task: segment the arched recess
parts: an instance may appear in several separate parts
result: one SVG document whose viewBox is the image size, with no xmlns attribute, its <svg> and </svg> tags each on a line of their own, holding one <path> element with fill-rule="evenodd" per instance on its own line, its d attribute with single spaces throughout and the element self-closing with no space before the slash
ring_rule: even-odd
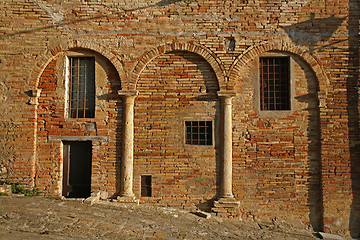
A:
<svg viewBox="0 0 360 240">
<path fill-rule="evenodd" d="M 38 100 L 44 95 L 40 83 L 44 73 L 46 72 L 48 68 L 53 68 L 58 58 L 64 58 L 65 52 L 70 51 L 91 53 L 91 55 L 98 56 L 102 59 L 99 65 L 103 66 L 107 65 L 112 67 L 108 69 L 114 77 L 113 85 L 109 84 L 116 90 L 112 91 L 115 95 L 114 99 L 116 102 L 117 107 L 113 107 L 112 109 L 121 108 L 121 101 L 117 101 L 117 88 L 126 85 L 126 75 L 120 57 L 114 52 L 109 51 L 105 47 L 95 43 L 91 43 L 81 40 L 72 40 L 74 41 L 63 42 L 47 51 L 37 60 L 28 78 L 28 82 L 31 93 L 29 104 L 34 105 L 34 112 L 29 121 L 33 122 L 34 126 L 33 155 L 31 165 L 30 174 L 32 181 L 32 185 L 38 184 L 40 188 L 46 185 L 40 183 L 37 176 L 39 165 L 40 150 L 39 146 L 41 139 L 45 139 L 38 130 L 41 126 L 39 123 L 39 114 L 43 108 L 42 107 Z M 110 95 L 98 93 L 99 95 L 95 97 L 101 101 L 112 98 Z M 121 139 L 114 135 L 110 141 L 113 141 L 115 145 L 120 145 Z M 59 194 L 59 188 L 55 188 L 45 194 Z M 70 135 L 67 133 L 62 133 L 67 129 L 60 126 L 59 131 L 60 135 Z M 93 132 L 89 139 L 94 139 L 98 142 L 97 133 Z M 121 120 L 115 125 L 111 128 L 121 128 Z M 112 188 L 117 190 L 118 186 Z M 75 133 L 73 137 L 78 137 Z M 121 132 L 117 130 L 113 132 Z M 57 181 L 56 184 L 61 185 Z M 115 148 L 120 150 L 120 147 Z M 45 182 L 52 182 L 46 180 Z M 64 114 L 58 114 L 62 116 Z M 60 74 L 63 75 L 62 71 Z M 116 154 L 119 155 L 118 151 Z"/>
<path fill-rule="evenodd" d="M 169 44 L 161 45 L 146 52 L 139 58 L 129 78 L 129 83 L 128 90 L 135 90 L 138 79 L 148 63 L 158 56 L 162 54 L 168 53 L 174 51 L 186 51 L 190 52 L 195 53 L 203 57 L 210 65 L 215 73 L 218 80 L 220 90 L 225 90 L 226 82 L 226 76 L 224 67 L 219 60 L 215 54 L 205 47 L 199 44 L 193 43 L 173 43 Z"/>
<path fill-rule="evenodd" d="M 65 51 L 73 49 L 82 49 L 95 51 L 109 60 L 118 72 L 121 82 L 121 86 L 126 86 L 126 74 L 124 70 L 123 64 L 119 55 L 115 52 L 110 50 L 104 46 L 100 45 L 100 44 L 87 41 L 83 40 L 71 40 L 69 41 L 60 43 L 60 44 L 48 50 L 43 54 L 39 58 L 36 62 L 29 76 L 28 81 L 29 85 L 31 89 L 36 89 L 38 86 L 39 80 L 42 73 L 48 64 L 59 54 Z"/>
<path fill-rule="evenodd" d="M 307 194 L 305 197 L 299 195 L 302 202 L 306 198 L 309 214 L 308 221 L 316 231 L 323 231 L 323 204 L 322 193 L 321 164 L 322 159 L 321 144 L 321 112 L 326 111 L 324 107 L 327 92 L 330 84 L 323 68 L 317 58 L 304 50 L 304 49 L 284 41 L 278 41 L 276 42 L 267 42 L 257 45 L 251 47 L 236 59 L 230 68 L 227 77 L 229 78 L 227 89 L 238 89 L 237 83 L 252 90 L 243 90 L 248 94 L 255 89 L 254 85 L 249 86 L 250 79 L 243 81 L 242 78 L 246 72 L 251 70 L 256 72 L 256 68 L 246 69 L 251 65 L 255 65 L 253 61 L 269 52 L 273 52 L 292 57 L 297 64 L 303 68 L 304 74 L 310 76 L 305 78 L 307 82 L 314 81 L 316 88 L 303 95 L 295 96 L 296 101 L 305 103 L 309 103 L 309 108 L 298 109 L 296 114 L 289 113 L 285 115 L 278 114 L 277 117 L 261 115 L 259 111 L 255 110 L 256 104 L 249 104 L 251 109 L 236 111 L 236 106 L 234 106 L 234 114 L 238 114 L 244 112 L 250 115 L 251 120 L 256 124 L 250 123 L 251 127 L 250 132 L 246 124 L 246 120 L 234 126 L 235 137 L 242 136 L 253 145 L 257 156 L 248 158 L 252 161 L 260 159 L 262 141 L 266 144 L 272 144 L 273 142 L 280 145 L 290 143 L 295 152 L 299 149 L 296 142 L 292 139 L 286 140 L 276 136 L 282 134 L 276 131 L 283 130 L 285 125 L 283 119 L 290 118 L 295 122 L 296 116 L 301 111 L 308 111 L 304 122 L 298 121 L 305 124 L 302 131 L 307 134 L 301 136 L 309 140 L 306 147 L 307 151 L 307 162 L 309 171 L 304 171 L 310 183 L 312 184 L 301 186 L 303 189 L 307 188 Z M 261 139 L 261 133 L 257 132 L 257 127 L 269 130 L 265 137 Z M 251 97 L 238 95 L 239 99 L 244 98 L 248 99 L 243 101 L 251 102 L 254 101 L 253 93 L 250 93 Z M 241 146 L 241 140 L 235 139 L 234 146 Z M 255 168 L 262 162 L 259 160 L 259 163 L 248 163 Z M 250 77 L 253 82 L 257 81 L 256 74 Z M 256 138 L 261 140 L 251 140 L 257 134 Z M 276 141 L 269 141 L 275 136 Z M 277 153 L 272 153 L 275 157 Z M 306 87 L 309 88 L 309 82 Z M 294 156 L 289 154 L 290 158 Z M 266 164 L 270 165 L 271 161 Z M 243 105 L 240 104 L 243 110 Z M 302 185 L 296 183 L 295 185 Z"/>
<path fill-rule="evenodd" d="M 165 53 L 158 55 L 148 62 L 132 86 L 139 92 L 134 105 L 134 167 L 134 177 L 135 181 L 134 188 L 134 193 L 141 196 L 139 183 L 142 176 L 152 176 L 152 196 L 159 199 L 159 203 L 177 205 L 177 206 L 195 204 L 208 205 L 208 200 L 216 196 L 218 172 L 220 163 L 218 151 L 220 141 L 218 137 L 219 129 L 219 120 L 220 102 L 216 95 L 219 88 L 218 77 L 209 62 L 201 55 L 193 51 L 168 49 Z M 206 136 L 213 136 L 205 143 L 199 144 L 192 142 L 193 132 L 189 130 L 189 126 L 197 125 L 208 126 Z M 148 202 L 152 199 L 143 199 Z"/>
</svg>

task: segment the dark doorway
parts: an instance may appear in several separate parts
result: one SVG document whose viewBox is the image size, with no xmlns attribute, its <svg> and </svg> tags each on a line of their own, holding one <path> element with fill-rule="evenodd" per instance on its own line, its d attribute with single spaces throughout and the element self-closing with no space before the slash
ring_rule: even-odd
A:
<svg viewBox="0 0 360 240">
<path fill-rule="evenodd" d="M 92 141 L 73 141 L 71 142 L 63 142 L 63 154 L 64 158 L 63 169 L 63 186 L 62 195 L 69 198 L 86 198 L 90 196 L 91 190 L 91 180 L 92 146 Z"/>
</svg>

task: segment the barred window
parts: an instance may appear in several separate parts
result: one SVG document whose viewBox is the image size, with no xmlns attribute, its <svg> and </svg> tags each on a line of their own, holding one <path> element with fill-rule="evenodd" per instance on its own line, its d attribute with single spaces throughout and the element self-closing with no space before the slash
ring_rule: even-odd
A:
<svg viewBox="0 0 360 240">
<path fill-rule="evenodd" d="M 290 110 L 290 61 L 289 57 L 260 57 L 260 106 L 261 110 Z"/>
<path fill-rule="evenodd" d="M 185 128 L 186 144 L 193 145 L 212 145 L 212 121 L 186 121 L 185 124 Z"/>
<path fill-rule="evenodd" d="M 69 116 L 72 118 L 95 118 L 95 57 L 70 57 L 70 99 Z"/>
</svg>

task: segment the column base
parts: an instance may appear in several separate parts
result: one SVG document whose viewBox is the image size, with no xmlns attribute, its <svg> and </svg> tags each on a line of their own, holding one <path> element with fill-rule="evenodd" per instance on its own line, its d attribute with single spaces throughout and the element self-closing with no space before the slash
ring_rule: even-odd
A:
<svg viewBox="0 0 360 240">
<path fill-rule="evenodd" d="M 212 204 L 215 205 L 211 208 L 212 212 L 216 213 L 216 216 L 225 217 L 230 217 L 234 218 L 239 217 L 239 213 L 238 208 L 240 206 L 240 202 L 238 201 L 233 197 L 221 197 Z"/>
<path fill-rule="evenodd" d="M 134 204 L 139 205 L 139 201 L 141 200 L 135 198 L 135 197 L 119 196 L 118 196 L 116 200 L 116 202 L 130 204 Z"/>
<path fill-rule="evenodd" d="M 214 207 L 219 207 L 234 208 L 239 207 L 240 203 L 241 202 L 237 201 L 234 197 L 220 197 L 218 200 L 214 201 Z"/>
</svg>

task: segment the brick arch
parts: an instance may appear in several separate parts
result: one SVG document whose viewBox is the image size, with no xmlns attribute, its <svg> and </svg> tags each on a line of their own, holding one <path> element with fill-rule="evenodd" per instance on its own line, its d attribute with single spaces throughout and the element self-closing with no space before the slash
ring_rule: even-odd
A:
<svg viewBox="0 0 360 240">
<path fill-rule="evenodd" d="M 315 229 L 322 228 L 323 220 L 324 216 L 323 207 L 322 189 L 321 166 L 323 159 L 322 147 L 324 143 L 322 135 L 324 132 L 323 123 L 327 120 L 321 116 L 326 112 L 326 94 L 330 86 L 330 82 L 319 60 L 305 48 L 297 46 L 290 42 L 278 40 L 266 42 L 250 47 L 242 54 L 235 59 L 229 70 L 227 77 L 229 78 L 227 87 L 231 89 L 235 89 L 235 85 L 237 81 L 241 81 L 240 76 L 249 63 L 257 57 L 266 52 L 273 51 L 291 54 L 301 61 L 308 68 L 312 70 L 311 74 L 319 87 L 314 95 L 311 96 L 311 100 L 305 101 L 312 101 L 316 100 L 316 106 L 311 108 L 306 109 L 308 117 L 301 120 L 308 127 L 303 129 L 303 134 L 309 141 L 307 144 L 307 159 L 309 160 L 306 164 L 306 168 L 317 170 L 318 176 L 310 174 L 307 179 L 311 184 L 307 189 L 307 195 L 305 200 L 308 205 L 309 224 Z M 281 117 L 275 120 L 282 124 Z M 280 132 L 276 132 L 276 128 L 273 128 L 275 134 L 280 134 Z M 308 174 L 308 170 L 303 170 L 303 173 Z M 292 141 L 294 145 L 297 143 Z M 260 140 L 262 137 L 258 136 Z M 309 153 L 311 151 L 311 157 Z"/>
<path fill-rule="evenodd" d="M 308 64 L 314 72 L 318 81 L 320 92 L 326 93 L 327 88 L 330 84 L 329 80 L 319 60 L 316 56 L 312 55 L 307 51 L 291 43 L 277 40 L 278 41 L 261 43 L 261 44 L 250 47 L 242 54 L 236 58 L 230 68 L 227 76 L 229 80 L 227 88 L 233 89 L 238 77 L 241 73 L 243 67 L 247 65 L 249 61 L 253 60 L 256 57 L 268 51 L 273 51 L 286 52 L 297 55 L 302 58 L 304 62 Z"/>
<path fill-rule="evenodd" d="M 215 54 L 205 47 L 201 45 L 193 43 L 170 43 L 172 44 L 161 45 L 146 52 L 138 59 L 136 64 L 130 76 L 130 80 L 128 88 L 130 90 L 136 90 L 137 82 L 141 74 L 147 65 L 147 64 L 160 55 L 174 51 L 186 51 L 194 53 L 199 55 L 205 59 L 209 63 L 215 74 L 217 78 L 220 90 L 224 89 L 226 85 L 226 81 L 225 72 L 224 68 L 220 61 Z"/>
<path fill-rule="evenodd" d="M 35 65 L 29 75 L 28 81 L 30 88 L 34 89 L 38 88 L 39 80 L 44 70 L 49 63 L 59 54 L 65 51 L 72 49 L 80 49 L 91 50 L 98 53 L 109 60 L 113 65 L 117 71 L 119 75 L 121 83 L 121 87 L 126 85 L 126 76 L 120 56 L 115 52 L 108 50 L 107 48 L 95 43 L 90 43 L 84 40 L 72 40 L 67 42 L 64 42 L 50 49 L 46 52 L 36 61 Z"/>
</svg>

